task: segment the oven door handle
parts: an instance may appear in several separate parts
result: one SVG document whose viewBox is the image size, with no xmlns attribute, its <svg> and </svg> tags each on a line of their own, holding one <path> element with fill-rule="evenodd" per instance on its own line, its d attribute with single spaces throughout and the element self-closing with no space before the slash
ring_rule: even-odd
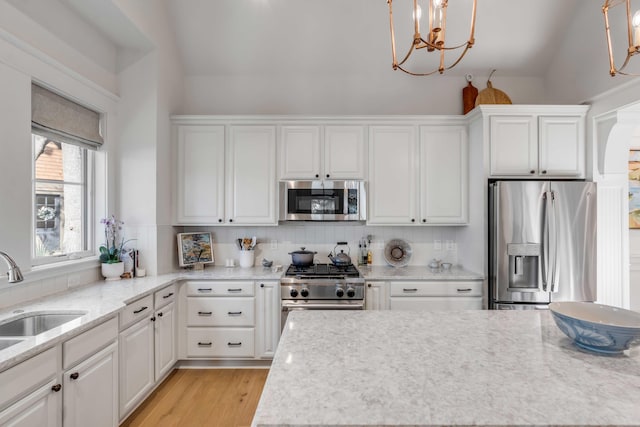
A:
<svg viewBox="0 0 640 427">
<path fill-rule="evenodd" d="M 290 303 L 282 301 L 282 311 L 307 310 L 360 310 L 364 309 L 364 301 L 361 301 L 347 304 L 329 303 L 308 303 L 302 304 Z"/>
</svg>

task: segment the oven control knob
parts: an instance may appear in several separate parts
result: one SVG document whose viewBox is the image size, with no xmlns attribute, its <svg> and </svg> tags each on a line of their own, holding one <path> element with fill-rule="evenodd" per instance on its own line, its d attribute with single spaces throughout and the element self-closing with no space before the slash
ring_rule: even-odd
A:
<svg viewBox="0 0 640 427">
<path fill-rule="evenodd" d="M 295 289 L 291 289 L 290 292 L 290 296 L 294 298 L 298 296 L 298 291 Z"/>
<path fill-rule="evenodd" d="M 309 296 L 309 290 L 306 288 L 304 288 L 300 290 L 300 295 L 305 298 Z"/>
<path fill-rule="evenodd" d="M 336 291 L 336 296 L 339 297 L 343 297 L 344 295 L 344 290 L 341 288 L 337 288 Z"/>
<path fill-rule="evenodd" d="M 347 296 L 350 297 L 350 298 L 355 296 L 355 289 L 353 288 L 348 288 L 347 291 Z"/>
</svg>

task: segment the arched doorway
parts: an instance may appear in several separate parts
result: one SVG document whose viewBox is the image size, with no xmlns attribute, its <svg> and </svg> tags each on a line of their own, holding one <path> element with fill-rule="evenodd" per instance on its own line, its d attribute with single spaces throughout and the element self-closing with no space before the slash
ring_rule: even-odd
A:
<svg viewBox="0 0 640 427">
<path fill-rule="evenodd" d="M 633 148 L 640 148 L 640 102 L 594 118 L 594 139 L 596 144 L 597 164 L 598 173 L 594 173 L 594 180 L 598 182 L 598 302 L 633 309 L 640 310 L 640 229 L 629 230 L 629 151 Z"/>
</svg>

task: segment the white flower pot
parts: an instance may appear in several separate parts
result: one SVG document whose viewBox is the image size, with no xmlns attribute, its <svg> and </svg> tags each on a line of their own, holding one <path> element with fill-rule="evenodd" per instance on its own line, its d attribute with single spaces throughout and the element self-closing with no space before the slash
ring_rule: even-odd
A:
<svg viewBox="0 0 640 427">
<path fill-rule="evenodd" d="M 121 280 L 121 276 L 124 272 L 124 262 L 119 262 L 117 263 L 101 263 L 101 272 L 106 281 L 110 281 Z"/>
</svg>

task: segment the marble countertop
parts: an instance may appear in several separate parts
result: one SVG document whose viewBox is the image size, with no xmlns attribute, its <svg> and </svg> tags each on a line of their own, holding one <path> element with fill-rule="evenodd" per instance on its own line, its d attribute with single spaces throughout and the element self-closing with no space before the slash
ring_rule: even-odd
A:
<svg viewBox="0 0 640 427">
<path fill-rule="evenodd" d="M 489 425 L 496 426 L 529 425 L 640 425 L 640 346 L 617 356 L 602 356 L 579 349 L 555 325 L 549 311 L 462 311 L 454 312 L 366 311 L 303 311 L 290 313 L 253 421 L 253 426 L 392 426 Z"/>
<path fill-rule="evenodd" d="M 36 336 L 28 337 L 21 342 L 0 351 L 0 371 L 6 369 L 80 333 L 89 329 L 118 314 L 127 304 L 152 293 L 172 283 L 181 280 L 279 280 L 283 272 L 273 272 L 262 267 L 242 268 L 208 267 L 201 271 L 182 270 L 169 274 L 108 282 L 101 281 L 69 291 L 0 310 L 0 323 L 19 317 L 25 313 L 37 313 L 53 311 L 66 312 L 87 312 L 82 317 Z"/>
<path fill-rule="evenodd" d="M 95 326 L 111 317 L 115 316 L 125 305 L 154 292 L 176 281 L 189 280 L 280 280 L 284 271 L 275 272 L 260 266 L 251 268 L 230 268 L 215 266 L 200 271 L 182 270 L 169 274 L 109 282 L 101 281 L 69 291 L 0 310 L 0 323 L 27 313 L 51 311 L 78 312 L 87 312 L 83 316 L 71 322 L 33 337 L 29 337 L 18 344 L 0 350 L 0 372 L 42 351 Z M 477 274 L 455 268 L 451 272 L 433 273 L 425 267 L 412 267 L 396 268 L 384 266 L 358 267 L 366 279 L 390 280 L 394 279 L 409 280 L 448 280 L 481 279 Z"/>
<path fill-rule="evenodd" d="M 459 267 L 453 267 L 448 271 L 433 271 L 425 266 L 408 266 L 397 268 L 389 266 L 359 266 L 358 268 L 362 275 L 368 280 L 439 280 L 444 281 L 467 280 L 482 280 L 483 276 L 479 274 L 469 271 Z"/>
</svg>

